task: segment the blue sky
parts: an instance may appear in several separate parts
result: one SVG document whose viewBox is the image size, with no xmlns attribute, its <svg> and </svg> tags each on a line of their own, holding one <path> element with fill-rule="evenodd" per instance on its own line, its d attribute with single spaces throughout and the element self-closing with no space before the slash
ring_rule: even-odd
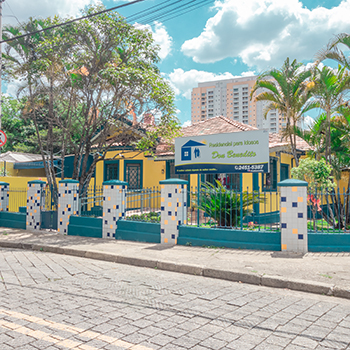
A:
<svg viewBox="0 0 350 350">
<path fill-rule="evenodd" d="M 309 0 L 213 0 L 210 4 L 173 20 L 148 23 L 147 28 L 152 31 L 155 39 L 162 47 L 160 54 L 162 59 L 159 67 L 164 77 L 169 80 L 176 93 L 176 105 L 178 109 L 178 116 L 182 124 L 190 120 L 190 90 L 201 81 L 256 74 L 272 67 L 280 67 L 286 57 L 295 58 L 305 63 L 311 62 L 316 52 L 327 44 L 333 36 L 342 32 L 350 33 L 350 0 L 325 0 L 321 1 Z M 21 22 L 29 17 L 45 17 L 57 14 L 62 16 L 79 14 L 77 10 L 90 3 L 96 3 L 96 0 L 62 0 L 58 1 L 46 0 L 6 0 L 3 5 L 4 23 L 15 20 L 8 15 L 15 15 Z M 165 0 L 146 0 L 144 2 L 121 9 L 120 13 L 126 17 L 154 5 L 159 4 Z M 129 1 L 127 0 L 102 0 L 105 7 L 111 7 Z M 7 92 L 11 92 L 13 87 L 9 86 Z"/>
</svg>

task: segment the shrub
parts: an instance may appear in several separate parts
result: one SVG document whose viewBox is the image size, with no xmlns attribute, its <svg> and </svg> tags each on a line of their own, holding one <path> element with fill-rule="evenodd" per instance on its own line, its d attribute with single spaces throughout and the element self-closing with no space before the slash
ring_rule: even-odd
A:
<svg viewBox="0 0 350 350">
<path fill-rule="evenodd" d="M 160 221 L 160 217 L 159 213 L 155 212 L 148 212 L 150 213 L 136 214 L 132 215 L 126 218 L 128 220 L 139 221 L 150 222 L 159 223 Z"/>
<path fill-rule="evenodd" d="M 242 197 L 243 217 L 240 216 L 241 198 L 241 193 L 226 189 L 218 180 L 215 187 L 212 183 L 207 183 L 201 186 L 199 209 L 204 211 L 206 214 L 217 222 L 220 227 L 227 227 L 238 226 L 243 218 L 244 217 L 252 213 L 252 205 L 255 204 L 264 202 L 264 197 L 262 194 L 242 192 Z"/>
</svg>

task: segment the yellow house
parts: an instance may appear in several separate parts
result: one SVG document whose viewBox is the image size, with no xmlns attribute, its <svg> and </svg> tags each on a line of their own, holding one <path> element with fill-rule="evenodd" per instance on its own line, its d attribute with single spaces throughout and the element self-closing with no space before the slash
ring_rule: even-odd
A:
<svg viewBox="0 0 350 350">
<path fill-rule="evenodd" d="M 174 152 L 171 146 L 162 143 L 158 145 L 155 156 L 145 156 L 143 152 L 134 151 L 131 147 L 127 150 L 125 147 L 117 145 L 107 153 L 106 160 L 97 163 L 96 172 L 96 184 L 100 185 L 103 181 L 115 179 L 122 180 L 128 182 L 130 187 L 135 189 L 149 187 L 158 186 L 159 181 L 170 178 L 182 178 L 189 181 L 190 186 L 197 186 L 198 179 L 197 175 L 179 175 L 175 174 L 174 160 Z M 279 134 L 270 133 L 269 137 L 270 159 L 270 174 L 244 174 L 242 180 L 242 188 L 251 190 L 256 189 L 258 185 L 263 190 L 277 190 L 277 183 L 289 177 L 291 168 L 295 165 L 288 141 L 282 139 Z M 249 125 L 236 122 L 221 116 L 219 116 L 196 123 L 182 129 L 183 136 L 193 136 L 248 131 L 257 129 Z M 241 185 L 240 174 L 209 174 L 205 175 L 201 175 L 200 181 L 208 181 L 213 182 L 214 179 L 219 179 L 227 185 L 227 187 L 237 188 Z M 297 145 L 298 154 L 301 156 L 311 147 L 304 141 L 298 138 Z"/>
<path fill-rule="evenodd" d="M 146 156 L 143 152 L 137 151 L 131 147 L 120 144 L 113 144 L 106 156 L 105 160 L 97 162 L 95 176 L 90 185 L 102 186 L 103 181 L 116 179 L 126 181 L 131 189 L 139 189 L 159 186 L 159 181 L 171 178 L 181 178 L 189 181 L 189 187 L 198 187 L 198 180 L 202 182 L 213 182 L 218 179 L 229 188 L 246 190 L 277 191 L 277 182 L 289 178 L 291 168 L 295 163 L 291 154 L 288 140 L 282 140 L 280 135 L 271 133 L 269 137 L 270 159 L 270 174 L 264 174 L 222 174 L 211 174 L 201 175 L 199 179 L 198 175 L 175 175 L 173 147 L 160 143 L 156 150 L 155 156 Z M 38 178 L 46 179 L 40 155 L 17 154 L 13 152 L 7 152 L 1 156 L 6 163 L 7 176 L 31 179 Z M 191 136 L 240 132 L 256 130 L 254 127 L 231 120 L 222 116 L 218 116 L 191 125 L 182 129 L 183 136 Z M 305 141 L 298 139 L 297 144 L 298 154 L 302 157 L 309 148 Z M 1 180 L 6 181 L 5 177 L 0 174 Z M 66 172 L 67 176 L 73 170 L 71 169 Z M 37 169 L 32 165 L 37 163 Z"/>
</svg>

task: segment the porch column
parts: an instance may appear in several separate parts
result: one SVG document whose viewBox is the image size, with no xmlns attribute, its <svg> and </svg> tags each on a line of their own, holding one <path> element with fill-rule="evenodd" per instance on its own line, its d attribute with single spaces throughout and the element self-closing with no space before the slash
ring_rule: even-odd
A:
<svg viewBox="0 0 350 350">
<path fill-rule="evenodd" d="M 289 179 L 278 183 L 280 190 L 280 212 L 281 234 L 281 251 L 304 253 L 308 252 L 307 216 L 307 188 L 308 184 L 307 182 L 294 179 Z"/>
<path fill-rule="evenodd" d="M 160 181 L 161 189 L 161 243 L 177 244 L 177 241 L 179 229 L 179 225 L 186 224 L 187 212 L 187 187 L 188 181 L 177 179 L 168 179 L 166 180 Z"/>
<path fill-rule="evenodd" d="M 8 211 L 9 209 L 9 183 L 5 182 L 0 182 L 0 211 Z"/>
<path fill-rule="evenodd" d="M 44 187 L 46 186 L 46 182 L 40 180 L 28 181 L 27 196 L 27 202 L 26 225 L 26 229 L 33 231 L 40 230 L 41 226 L 41 211 L 44 205 L 44 200 L 43 195 Z"/>
<path fill-rule="evenodd" d="M 103 182 L 103 229 L 102 238 L 115 238 L 115 233 L 117 228 L 117 224 L 119 219 L 125 217 L 126 211 L 126 194 L 128 183 L 123 181 L 115 180 L 111 180 Z"/>
<path fill-rule="evenodd" d="M 67 234 L 68 232 L 69 219 L 71 215 L 77 215 L 79 208 L 78 209 L 79 186 L 79 181 L 75 180 L 68 179 L 59 181 L 58 206 L 57 221 L 58 219 L 57 227 L 57 231 L 61 234 Z"/>
</svg>

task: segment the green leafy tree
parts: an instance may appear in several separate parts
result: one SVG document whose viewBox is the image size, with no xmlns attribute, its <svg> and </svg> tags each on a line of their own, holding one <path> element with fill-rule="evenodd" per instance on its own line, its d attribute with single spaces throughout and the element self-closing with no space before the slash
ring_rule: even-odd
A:
<svg viewBox="0 0 350 350">
<path fill-rule="evenodd" d="M 130 145 L 144 151 L 152 152 L 158 139 L 169 140 L 178 135 L 180 127 L 175 116 L 174 95 L 169 85 L 162 77 L 156 65 L 159 61 L 158 53 L 159 47 L 154 44 L 151 33 L 128 24 L 125 19 L 116 13 L 104 13 L 72 24 L 42 33 L 28 42 L 34 47 L 35 59 L 23 49 L 28 43 L 18 43 L 23 59 L 19 61 L 15 60 L 16 50 L 13 55 L 9 49 L 5 58 L 9 62 L 8 77 L 22 78 L 28 84 L 19 92 L 29 97 L 26 116 L 34 120 L 42 154 L 50 159 L 54 158 L 54 144 L 58 139 L 61 144 L 60 152 L 63 164 L 65 153 L 75 154 L 73 178 L 79 180 L 82 195 L 87 187 L 93 174 L 97 162 L 105 159 L 109 149 L 114 142 Z M 45 146 L 37 126 L 39 118 L 45 120 L 48 129 Z M 46 27 L 65 21 L 57 17 L 34 22 L 37 26 Z M 88 15 L 103 10 L 103 6 L 88 6 L 82 13 Z M 155 124 L 145 126 L 143 117 L 149 113 L 157 117 Z M 46 170 L 55 185 L 55 174 L 53 169 Z M 93 162 L 89 169 L 87 162 L 89 153 L 93 155 Z M 11 36 L 21 32 L 20 28 L 11 28 Z M 54 135 L 54 130 L 61 130 L 61 135 Z M 17 48 L 15 39 L 11 45 Z M 10 30 L 4 33 L 10 35 Z"/>
<path fill-rule="evenodd" d="M 266 71 L 259 76 L 251 93 L 251 100 L 255 92 L 259 92 L 255 97 L 255 101 L 264 101 L 268 102 L 264 112 L 265 119 L 268 112 L 272 110 L 278 110 L 282 115 L 286 117 L 286 127 L 284 131 L 285 136 L 289 139 L 293 156 L 297 166 L 299 163 L 296 147 L 296 136 L 294 132 L 294 127 L 301 118 L 304 113 L 314 107 L 312 102 L 309 100 L 311 96 L 307 82 L 311 75 L 310 71 L 305 69 L 302 64 L 294 60 L 291 63 L 288 57 L 280 69 L 274 69 Z"/>
<path fill-rule="evenodd" d="M 326 117 L 325 124 L 326 122 L 326 128 L 325 157 L 327 162 L 331 163 L 332 146 L 331 141 L 331 117 L 336 113 L 340 106 L 345 103 L 345 97 L 350 88 L 350 76 L 344 67 L 338 66 L 337 70 L 325 66 L 321 69 L 316 66 L 313 71 L 312 84 L 312 94 L 315 100 L 313 106 L 318 107 L 324 110 Z"/>
<path fill-rule="evenodd" d="M 350 35 L 346 33 L 342 33 L 337 35 L 332 39 L 329 42 L 326 48 L 321 50 L 317 53 L 316 58 L 318 61 L 322 61 L 326 59 L 330 59 L 334 60 L 344 67 L 350 70 L 350 57 L 347 57 L 344 52 L 338 47 L 345 46 L 345 51 L 350 50 Z"/>
<path fill-rule="evenodd" d="M 317 211 L 322 211 L 322 194 L 325 194 L 327 201 L 330 217 L 326 216 L 327 221 L 331 220 L 332 223 L 335 227 L 335 219 L 332 211 L 330 207 L 327 194 L 335 188 L 336 184 L 333 179 L 332 173 L 333 169 L 331 165 L 326 163 L 324 159 L 319 160 L 307 158 L 300 160 L 299 166 L 291 169 L 291 177 L 308 182 L 308 191 L 309 189 L 308 201 L 311 206 L 313 214 L 313 218 L 314 230 L 316 230 L 316 217 Z"/>
<path fill-rule="evenodd" d="M 37 142 L 35 139 L 35 128 L 32 121 L 22 118 L 22 110 L 25 104 L 25 101 L 16 99 L 8 96 L 2 96 L 2 129 L 6 132 L 7 138 L 7 142 L 1 149 L 2 153 L 9 151 L 31 153 L 37 153 L 40 151 L 38 147 Z"/>
</svg>

